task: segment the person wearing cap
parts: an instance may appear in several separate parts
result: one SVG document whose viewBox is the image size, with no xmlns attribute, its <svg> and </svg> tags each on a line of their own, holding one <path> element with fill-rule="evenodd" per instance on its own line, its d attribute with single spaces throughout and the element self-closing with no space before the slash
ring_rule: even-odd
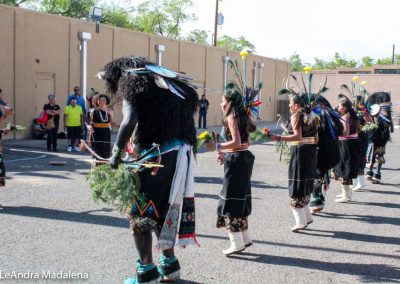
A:
<svg viewBox="0 0 400 284">
<path fill-rule="evenodd" d="M 83 112 L 81 106 L 77 105 L 77 100 L 74 98 L 71 99 L 71 104 L 64 108 L 64 127 L 67 131 L 68 145 L 67 152 L 71 152 L 73 148 L 76 151 L 80 151 L 79 142 L 80 137 L 83 125 Z"/>
<path fill-rule="evenodd" d="M 86 118 L 87 113 L 86 108 L 86 103 L 84 98 L 81 94 L 81 90 L 79 86 L 75 86 L 74 88 L 74 92 L 70 94 L 70 95 L 67 100 L 66 106 L 72 105 L 71 104 L 71 100 L 74 99 L 76 100 L 76 104 L 81 107 L 85 121 L 89 121 Z M 81 137 L 83 135 L 83 139 L 86 140 L 87 140 L 87 128 L 85 122 L 83 125 L 83 133 L 81 131 Z M 88 100 L 90 99 L 89 97 Z"/>
<path fill-rule="evenodd" d="M 80 91 L 80 87 L 79 86 L 75 86 L 74 88 L 74 92 L 68 97 L 66 105 L 68 105 L 67 106 L 71 104 L 71 100 L 74 99 L 76 100 L 77 105 L 79 105 L 82 109 L 84 116 L 86 113 L 86 107 L 84 98 L 81 95 Z"/>
<path fill-rule="evenodd" d="M 59 121 L 60 117 L 61 109 L 59 105 L 55 103 L 56 96 L 54 94 L 50 94 L 48 97 L 48 103 L 44 105 L 43 109 L 44 111 L 48 116 L 48 120 L 52 120 L 54 124 L 54 127 L 48 127 L 47 130 L 47 151 L 52 152 L 50 151 L 57 152 L 57 135 L 59 127 Z M 50 124 L 48 121 L 48 126 L 50 126 Z"/>
</svg>

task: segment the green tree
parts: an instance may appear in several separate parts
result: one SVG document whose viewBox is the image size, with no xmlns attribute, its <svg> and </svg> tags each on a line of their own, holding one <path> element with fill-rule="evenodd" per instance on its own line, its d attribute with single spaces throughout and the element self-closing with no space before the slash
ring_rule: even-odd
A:
<svg viewBox="0 0 400 284">
<path fill-rule="evenodd" d="M 210 32 L 208 32 L 204 30 L 195 29 L 189 33 L 185 39 L 192 42 L 197 43 L 205 44 L 208 45 L 210 41 L 209 42 L 210 36 Z"/>
<path fill-rule="evenodd" d="M 94 6 L 95 0 L 40 0 L 40 11 L 75 18 L 80 18 L 88 16 L 90 8 Z"/>
<path fill-rule="evenodd" d="M 400 64 L 400 54 L 396 54 L 395 57 L 395 64 Z"/>
<path fill-rule="evenodd" d="M 133 21 L 133 26 L 136 30 L 152 34 L 157 34 L 165 37 L 178 38 L 181 32 L 181 27 L 184 22 L 191 21 L 197 19 L 195 15 L 187 12 L 187 8 L 193 6 L 193 0 L 149 0 L 138 5 L 136 11 L 136 16 Z"/>
<path fill-rule="evenodd" d="M 132 17 L 122 8 L 105 8 L 103 12 L 103 23 L 114 26 L 120 27 L 122 28 L 133 29 Z"/>
<path fill-rule="evenodd" d="M 305 65 L 302 61 L 300 57 L 300 55 L 295 52 L 295 53 L 290 56 L 289 61 L 291 65 L 293 71 L 302 71 Z"/>
<path fill-rule="evenodd" d="M 332 65 L 336 67 L 334 68 L 343 67 L 356 67 L 358 63 L 356 60 L 352 59 L 348 60 L 343 56 L 343 57 L 337 52 L 335 52 L 333 62 L 332 60 Z"/>
<path fill-rule="evenodd" d="M 240 51 L 246 48 L 248 49 L 249 53 L 255 53 L 255 46 L 250 42 L 242 36 L 235 38 L 230 37 L 230 36 L 225 35 L 217 39 L 217 46 L 222 48 L 231 50 Z"/>
<path fill-rule="evenodd" d="M 27 2 L 29 2 L 29 0 L 0 0 L 0 4 L 10 5 L 18 7 L 23 4 Z"/>
<path fill-rule="evenodd" d="M 316 64 L 312 65 L 312 69 L 315 70 L 324 70 L 328 68 L 330 66 L 323 60 L 318 58 L 314 58 L 315 63 Z"/>
<path fill-rule="evenodd" d="M 372 57 L 368 56 L 366 56 L 362 58 L 361 61 L 360 67 L 366 68 L 364 67 L 370 67 L 374 65 L 374 61 L 375 61 Z"/>
<path fill-rule="evenodd" d="M 392 63 L 392 58 L 386 57 L 388 58 L 385 58 L 377 59 L 376 64 L 379 65 L 391 65 Z"/>
</svg>

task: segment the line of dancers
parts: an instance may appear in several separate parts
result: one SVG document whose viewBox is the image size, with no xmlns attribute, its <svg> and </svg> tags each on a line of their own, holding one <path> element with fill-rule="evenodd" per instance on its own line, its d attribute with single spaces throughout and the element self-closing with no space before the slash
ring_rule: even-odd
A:
<svg viewBox="0 0 400 284">
<path fill-rule="evenodd" d="M 199 103 L 196 88 L 189 77 L 169 70 L 140 57 L 128 56 L 113 61 L 104 66 L 99 76 L 105 80 L 109 95 L 123 95 L 123 118 L 112 153 L 110 165 L 115 168 L 122 162 L 128 140 L 133 140 L 136 153 L 162 165 L 159 169 L 144 168 L 139 171 L 140 191 L 146 198 L 140 202 L 134 202 L 127 210 L 131 228 L 139 258 L 136 263 L 136 276 L 126 278 L 124 284 L 143 283 L 157 283 L 161 281 L 174 281 L 180 278 L 180 264 L 174 252 L 175 245 L 184 247 L 197 243 L 195 231 L 195 202 L 193 188 L 193 166 L 197 141 L 194 117 Z M 384 145 L 374 138 L 383 136 L 374 133 L 382 128 L 386 129 L 387 120 L 391 121 L 390 114 L 390 94 L 376 93 L 366 98 L 366 94 L 354 96 L 354 103 L 342 94 L 339 99 L 337 112 L 322 95 L 327 89 L 325 85 L 316 93 L 311 92 L 312 73 L 307 68 L 306 75 L 309 89 L 284 88 L 280 94 L 290 94 L 291 130 L 290 135 L 269 135 L 272 141 L 291 144 L 288 182 L 290 202 L 296 222 L 291 231 L 298 232 L 313 222 L 311 209 L 315 212 L 322 210 L 324 202 L 323 189 L 329 185 L 331 170 L 342 183 L 342 194 L 336 201 L 345 202 L 351 201 L 352 181 L 360 174 L 361 183 L 364 158 L 360 151 L 353 151 L 361 142 L 360 127 L 363 123 L 377 126 L 366 142 L 371 141 L 371 160 L 368 175 L 377 182 L 381 179 L 380 166 L 383 161 Z M 237 81 L 227 84 L 221 103 L 224 142 L 210 141 L 205 142 L 207 149 L 217 152 L 217 162 L 224 165 L 224 178 L 217 209 L 216 228 L 226 228 L 230 241 L 230 246 L 221 252 L 225 255 L 239 253 L 253 244 L 249 231 L 248 217 L 252 212 L 251 189 L 251 178 L 255 157 L 249 150 L 250 134 L 257 129 L 251 115 L 259 103 L 256 98 L 259 90 L 246 87 L 246 82 L 237 71 Z M 157 236 L 157 247 L 161 254 L 157 266 L 153 258 L 152 231 Z M 160 153 L 154 155 L 148 154 L 154 143 L 160 145 Z M 364 184 L 357 184 L 353 190 L 361 189 Z M 237 63 L 231 62 L 234 70 L 238 71 Z M 373 165 L 378 162 L 377 172 L 373 172 Z M 362 150 L 368 152 L 368 145 Z"/>
</svg>

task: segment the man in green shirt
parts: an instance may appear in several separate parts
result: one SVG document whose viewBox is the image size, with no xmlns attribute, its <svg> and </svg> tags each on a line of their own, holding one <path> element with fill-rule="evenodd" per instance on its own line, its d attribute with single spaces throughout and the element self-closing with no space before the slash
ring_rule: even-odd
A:
<svg viewBox="0 0 400 284">
<path fill-rule="evenodd" d="M 79 141 L 81 134 L 83 123 L 83 112 L 81 106 L 77 105 L 77 100 L 74 98 L 72 98 L 69 105 L 64 108 L 64 130 L 66 127 L 67 131 L 68 145 L 67 152 L 71 152 L 74 147 L 74 151 L 80 151 Z"/>
</svg>

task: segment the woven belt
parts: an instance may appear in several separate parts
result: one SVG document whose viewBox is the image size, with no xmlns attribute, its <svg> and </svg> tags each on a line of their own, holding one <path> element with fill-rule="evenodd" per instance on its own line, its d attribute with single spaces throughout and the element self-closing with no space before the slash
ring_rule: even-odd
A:
<svg viewBox="0 0 400 284">
<path fill-rule="evenodd" d="M 93 127 L 96 128 L 108 128 L 110 127 L 110 123 L 93 123 Z"/>
<path fill-rule="evenodd" d="M 306 145 L 306 144 L 310 145 L 314 145 L 316 144 L 316 140 L 315 137 L 303 137 L 301 141 L 297 141 L 289 142 L 290 145 Z"/>
<path fill-rule="evenodd" d="M 358 139 L 358 134 L 350 134 L 352 135 L 343 136 L 339 136 L 339 140 L 353 140 Z"/>
<path fill-rule="evenodd" d="M 228 149 L 225 151 L 230 153 L 233 152 L 245 151 L 248 150 L 249 146 L 249 144 L 248 143 L 244 143 L 243 145 L 242 143 L 240 148 L 230 149 Z"/>
</svg>

